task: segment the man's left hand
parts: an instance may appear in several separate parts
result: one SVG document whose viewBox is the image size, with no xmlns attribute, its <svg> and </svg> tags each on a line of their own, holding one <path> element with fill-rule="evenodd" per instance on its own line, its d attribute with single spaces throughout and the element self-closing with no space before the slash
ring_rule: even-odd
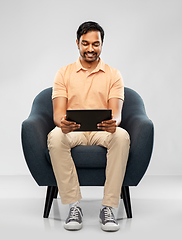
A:
<svg viewBox="0 0 182 240">
<path fill-rule="evenodd" d="M 101 129 L 108 132 L 113 133 L 116 131 L 116 126 L 117 128 L 116 121 L 117 120 L 111 119 L 110 120 L 102 121 L 101 123 L 97 124 L 98 129 Z"/>
</svg>

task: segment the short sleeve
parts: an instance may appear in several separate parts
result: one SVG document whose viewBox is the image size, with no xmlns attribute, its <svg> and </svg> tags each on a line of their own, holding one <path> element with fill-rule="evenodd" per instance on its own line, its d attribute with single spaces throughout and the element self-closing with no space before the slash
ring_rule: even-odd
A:
<svg viewBox="0 0 182 240">
<path fill-rule="evenodd" d="M 118 98 L 123 100 L 124 102 L 124 84 L 123 79 L 119 71 L 115 69 L 115 73 L 113 75 L 112 83 L 111 85 L 108 99 L 114 98 Z"/>
<path fill-rule="evenodd" d="M 65 97 L 67 98 L 68 96 L 65 82 L 64 81 L 63 72 L 62 74 L 62 69 L 60 69 L 56 74 L 53 85 L 52 99 L 56 98 L 57 97 Z"/>
</svg>

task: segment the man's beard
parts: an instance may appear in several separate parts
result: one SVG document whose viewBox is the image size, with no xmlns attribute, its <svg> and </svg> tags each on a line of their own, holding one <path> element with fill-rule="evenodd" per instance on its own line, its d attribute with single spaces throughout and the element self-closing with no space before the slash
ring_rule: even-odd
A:
<svg viewBox="0 0 182 240">
<path fill-rule="evenodd" d="M 96 54 L 98 53 L 92 52 L 84 52 L 82 56 L 85 61 L 88 62 L 93 62 L 95 61 L 100 57 Z M 90 57 L 89 59 L 88 54 L 93 54 L 93 57 Z"/>
</svg>

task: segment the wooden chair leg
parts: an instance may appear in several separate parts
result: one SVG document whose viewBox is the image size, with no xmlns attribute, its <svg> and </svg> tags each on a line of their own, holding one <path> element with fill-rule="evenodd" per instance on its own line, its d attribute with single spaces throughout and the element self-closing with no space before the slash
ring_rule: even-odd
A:
<svg viewBox="0 0 182 240">
<path fill-rule="evenodd" d="M 52 205 L 53 199 L 54 198 L 58 197 L 57 196 L 58 190 L 57 186 L 48 186 L 47 188 L 47 192 L 45 204 L 43 217 L 46 218 L 50 217 L 49 216 L 50 210 Z"/>
<path fill-rule="evenodd" d="M 132 218 L 132 214 L 131 203 L 130 199 L 129 186 L 122 186 L 121 197 L 122 199 L 123 197 L 123 200 L 127 216 L 127 218 Z"/>
</svg>

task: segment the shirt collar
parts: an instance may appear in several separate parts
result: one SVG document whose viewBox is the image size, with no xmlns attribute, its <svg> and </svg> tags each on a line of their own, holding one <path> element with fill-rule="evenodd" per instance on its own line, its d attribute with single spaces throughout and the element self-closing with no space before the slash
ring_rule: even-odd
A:
<svg viewBox="0 0 182 240">
<path fill-rule="evenodd" d="M 100 70 L 104 72 L 105 72 L 105 64 L 100 57 L 100 60 L 97 66 L 93 71 L 94 72 L 98 72 Z M 81 69 L 86 70 L 87 70 L 87 69 L 83 67 L 80 61 L 80 58 L 78 58 L 76 62 L 76 72 L 80 71 Z"/>
</svg>

